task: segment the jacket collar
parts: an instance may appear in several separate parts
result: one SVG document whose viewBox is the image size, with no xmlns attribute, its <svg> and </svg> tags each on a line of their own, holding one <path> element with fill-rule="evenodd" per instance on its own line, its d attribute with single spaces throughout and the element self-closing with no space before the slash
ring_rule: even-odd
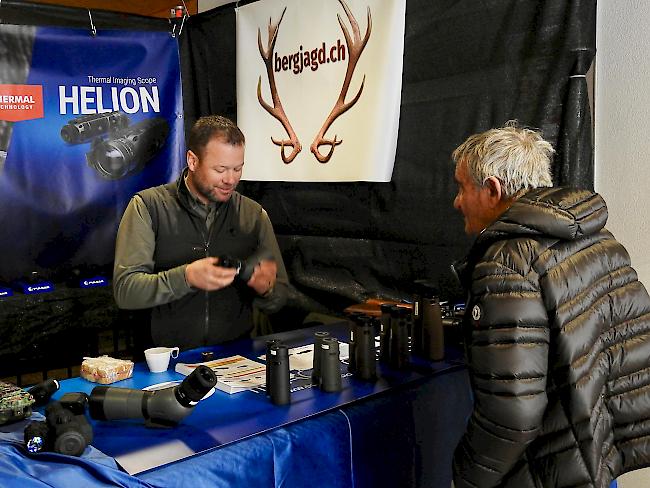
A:
<svg viewBox="0 0 650 488">
<path fill-rule="evenodd" d="M 473 268 L 489 246 L 497 241 L 519 237 L 545 237 L 566 240 L 574 240 L 600 231 L 605 225 L 608 216 L 606 204 L 600 195 L 589 190 L 581 190 L 559 187 L 533 189 L 516 200 L 498 219 L 479 234 L 466 257 L 452 264 L 452 269 L 464 288 L 469 289 Z"/>
</svg>

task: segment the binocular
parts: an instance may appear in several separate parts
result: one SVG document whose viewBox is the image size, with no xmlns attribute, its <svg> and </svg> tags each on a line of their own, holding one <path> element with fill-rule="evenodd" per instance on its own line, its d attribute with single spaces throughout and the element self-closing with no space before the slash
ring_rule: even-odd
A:
<svg viewBox="0 0 650 488">
<path fill-rule="evenodd" d="M 371 381 L 377 378 L 376 354 L 374 332 L 375 327 L 373 318 L 362 315 L 357 315 L 352 317 L 352 322 L 350 328 L 349 357 L 348 362 L 348 372 L 354 373 L 356 378 L 365 381 Z"/>
<path fill-rule="evenodd" d="M 291 394 L 290 389 L 290 381 L 289 360 L 288 347 L 277 340 L 267 341 L 266 360 L 266 391 L 273 404 L 278 405 L 285 405 L 290 403 Z"/>
<path fill-rule="evenodd" d="M 325 331 L 314 332 L 315 341 L 314 346 L 313 359 L 312 382 L 318 386 L 322 391 L 329 392 L 336 392 L 342 390 L 342 382 L 340 366 L 340 350 L 338 340 Z"/>
</svg>

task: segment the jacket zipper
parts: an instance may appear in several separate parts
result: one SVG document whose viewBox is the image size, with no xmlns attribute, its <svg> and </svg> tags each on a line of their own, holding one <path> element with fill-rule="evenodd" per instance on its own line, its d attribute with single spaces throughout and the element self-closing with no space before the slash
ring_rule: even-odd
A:
<svg viewBox="0 0 650 488">
<path fill-rule="evenodd" d="M 216 209 L 211 228 L 208 228 L 205 222 L 201 233 L 204 239 L 204 243 L 205 257 L 209 257 L 209 243 L 217 220 L 221 209 Z M 210 293 L 207 289 L 205 292 L 205 311 L 204 334 L 204 338 L 203 343 L 207 344 L 209 333 L 210 307 L 209 294 Z"/>
<path fill-rule="evenodd" d="M 204 305 L 205 309 L 204 318 L 204 323 L 203 344 L 207 343 L 209 327 L 209 291 L 204 289 Z M 195 223 L 195 226 L 199 232 L 203 240 L 203 247 L 204 257 L 209 257 L 209 236 L 206 236 L 207 228 L 204 221 L 201 225 L 201 222 L 197 227 L 196 220 L 193 219 Z"/>
<path fill-rule="evenodd" d="M 205 311 L 204 334 L 204 338 L 203 343 L 205 344 L 207 343 L 209 328 L 209 291 L 205 290 Z M 205 257 L 209 257 L 208 247 L 208 243 L 205 241 Z"/>
</svg>

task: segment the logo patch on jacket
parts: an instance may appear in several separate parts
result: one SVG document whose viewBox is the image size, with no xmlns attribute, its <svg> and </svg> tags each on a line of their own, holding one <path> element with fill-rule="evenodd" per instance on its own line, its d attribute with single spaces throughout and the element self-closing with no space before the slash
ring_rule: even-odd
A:
<svg viewBox="0 0 650 488">
<path fill-rule="evenodd" d="M 476 326 L 479 321 L 482 315 L 482 311 L 480 306 L 479 304 L 475 304 L 472 309 L 471 312 L 471 316 Z"/>
</svg>

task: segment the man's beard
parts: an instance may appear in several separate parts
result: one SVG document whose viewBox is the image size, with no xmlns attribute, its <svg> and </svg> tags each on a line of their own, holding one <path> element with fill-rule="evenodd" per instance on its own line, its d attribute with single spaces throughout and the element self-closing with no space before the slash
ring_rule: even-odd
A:
<svg viewBox="0 0 650 488">
<path fill-rule="evenodd" d="M 224 200 L 219 199 L 217 195 L 213 192 L 215 187 L 206 185 L 201 183 L 196 185 L 197 191 L 199 194 L 207 199 L 211 202 L 216 203 L 220 203 L 228 200 L 231 197 L 229 197 Z"/>
</svg>

